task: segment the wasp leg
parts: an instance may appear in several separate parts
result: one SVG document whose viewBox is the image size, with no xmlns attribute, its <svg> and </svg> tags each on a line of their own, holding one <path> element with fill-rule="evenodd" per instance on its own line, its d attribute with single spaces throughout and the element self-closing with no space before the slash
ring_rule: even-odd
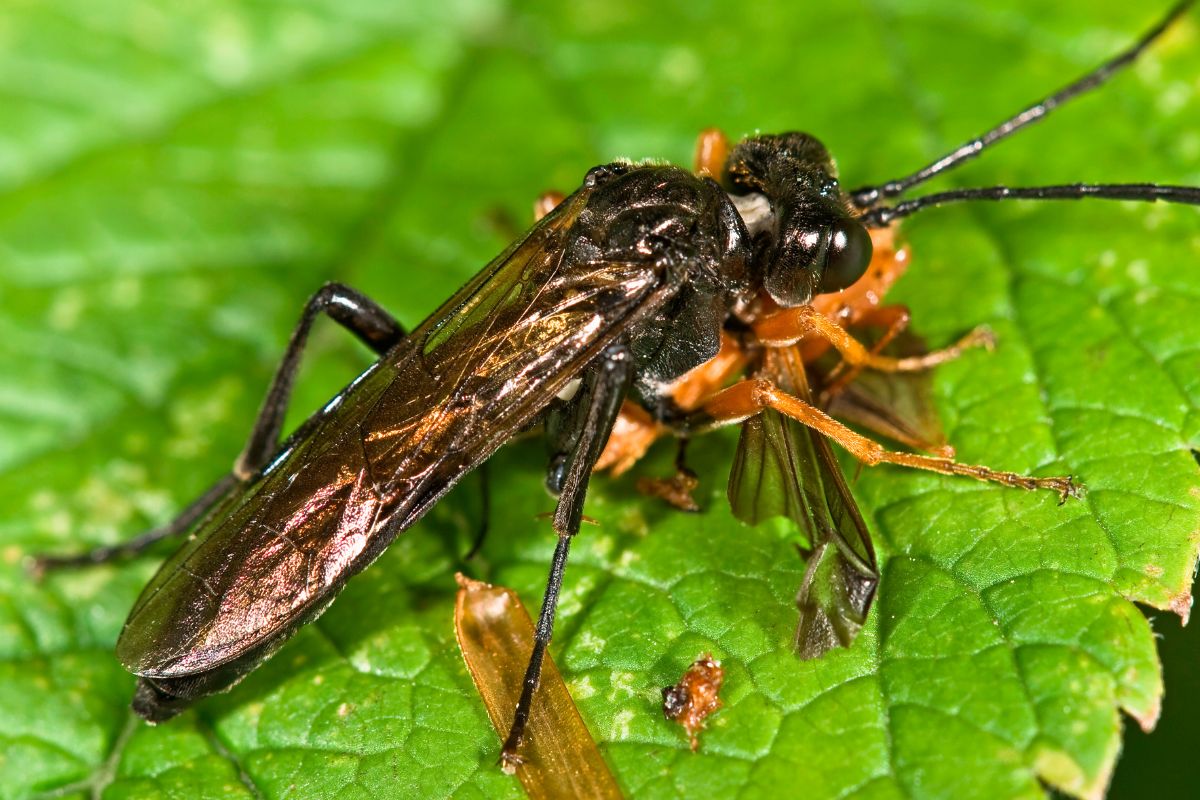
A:
<svg viewBox="0 0 1200 800">
<path fill-rule="evenodd" d="M 555 441 L 572 445 L 562 459 L 554 458 L 547 480 L 548 487 L 560 489 L 553 517 L 553 526 L 558 536 L 541 608 L 535 630 L 535 640 L 511 727 L 501 750 L 501 764 L 509 771 L 522 761 L 518 752 L 529 717 L 533 696 L 538 683 L 546 648 L 552 636 L 556 608 L 571 541 L 580 528 L 588 480 L 614 424 L 631 381 L 633 367 L 631 353 L 622 341 L 610 346 L 584 377 L 580 389 L 562 414 L 552 435 Z"/>
<path fill-rule="evenodd" d="M 199 497 L 182 510 L 176 518 L 165 525 L 149 530 L 128 541 L 113 545 L 98 547 L 85 552 L 69 555 L 39 555 L 34 557 L 29 569 L 35 578 L 41 578 L 47 570 L 96 565 L 121 558 L 135 556 L 159 541 L 184 533 L 205 516 L 208 511 L 226 497 L 240 482 L 234 475 L 228 474 L 219 480 Z"/>
<path fill-rule="evenodd" d="M 741 372 L 749 361 L 749 357 L 736 338 L 727 332 L 722 332 L 720 350 L 715 357 L 679 377 L 666 390 L 665 399 L 682 412 L 689 412 L 698 409 L 703 401 Z M 630 469 L 659 437 L 670 429 L 657 421 L 640 404 L 627 399 L 596 469 L 601 470 L 611 468 L 613 476 L 618 476 Z"/>
<path fill-rule="evenodd" d="M 1074 484 L 1071 477 L 1036 477 L 995 470 L 985 466 L 965 464 L 946 458 L 890 451 L 879 444 L 853 431 L 810 404 L 781 390 L 770 381 L 763 379 L 750 379 L 734 385 L 714 396 L 704 405 L 701 418 L 696 421 L 703 427 L 717 427 L 742 421 L 770 407 L 836 441 L 856 458 L 868 466 L 887 463 L 932 471 L 950 475 L 962 475 L 1028 490 L 1049 489 L 1059 493 L 1061 502 L 1072 496 L 1079 497 L 1079 487 Z"/>
<path fill-rule="evenodd" d="M 709 128 L 702 131 L 697 139 L 694 156 L 694 171 L 697 176 L 704 177 L 711 177 L 719 181 L 723 173 L 729 150 L 729 142 L 727 137 L 721 130 L 714 128 Z"/>
<path fill-rule="evenodd" d="M 327 283 L 309 299 L 291 336 L 284 357 L 277 369 L 246 446 L 236 462 L 233 472 L 241 480 L 250 480 L 268 463 L 278 450 L 280 435 L 290 395 L 311 327 L 317 316 L 322 312 L 347 329 L 376 353 L 383 355 L 404 337 L 403 328 L 389 313 L 371 299 L 353 289 L 338 283 Z"/>
<path fill-rule="evenodd" d="M 480 522 L 473 542 L 469 550 L 463 557 L 464 561 L 472 559 L 482 547 L 490 529 L 490 517 L 491 497 L 488 461 L 484 461 L 477 469 L 480 481 Z"/>
<path fill-rule="evenodd" d="M 324 313 L 349 330 L 375 352 L 382 354 L 402 339 L 405 333 L 399 323 L 379 305 L 357 291 L 338 283 L 328 283 L 315 293 L 307 302 L 270 387 L 246 445 L 231 474 L 224 476 L 188 506 L 170 523 L 146 532 L 126 542 L 67 556 L 35 556 L 30 569 L 36 577 L 53 568 L 95 565 L 119 558 L 135 556 L 160 541 L 185 533 L 268 464 L 279 448 L 279 438 L 291 390 L 309 332 L 317 314 Z M 302 437 L 315 418 L 300 427 L 294 435 Z"/>
<path fill-rule="evenodd" d="M 843 328 L 809 305 L 780 310 L 768 316 L 753 326 L 756 335 L 762 344 L 772 347 L 784 347 L 794 345 L 809 336 L 818 336 L 833 345 L 851 365 L 889 372 L 914 371 L 924 370 L 957 358 L 967 349 L 979 346 L 991 348 L 995 338 L 987 328 L 977 328 L 949 347 L 919 356 L 896 358 L 875 354 L 855 339 Z"/>
</svg>

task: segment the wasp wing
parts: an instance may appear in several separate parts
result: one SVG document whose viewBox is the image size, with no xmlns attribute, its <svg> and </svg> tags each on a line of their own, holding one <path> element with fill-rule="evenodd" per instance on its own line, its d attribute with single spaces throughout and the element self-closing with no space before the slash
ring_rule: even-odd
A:
<svg viewBox="0 0 1200 800">
<path fill-rule="evenodd" d="M 810 553 L 806 572 L 796 600 L 800 615 L 794 644 L 801 658 L 816 658 L 835 646 L 849 646 L 864 623 L 878 582 L 877 564 L 868 531 L 825 436 L 770 409 L 744 421 L 727 491 L 735 516 L 751 525 L 774 516 L 784 516 L 794 521 L 808 537 Z M 768 350 L 761 373 L 783 389 L 801 399 L 811 400 L 803 365 L 796 350 Z"/>
<path fill-rule="evenodd" d="M 118 643 L 117 656 L 135 674 L 162 679 L 194 675 L 237 660 L 237 665 L 260 661 L 294 629 L 323 610 L 347 579 L 375 559 L 400 531 L 417 520 L 453 484 L 539 414 L 613 339 L 658 307 L 673 291 L 654 264 L 606 260 L 571 236 L 572 226 L 586 206 L 591 190 L 586 186 L 563 203 L 465 286 L 408 337 L 329 404 L 305 435 L 290 443 L 237 507 L 205 522 L 190 542 L 165 563 L 137 601 Z"/>
</svg>

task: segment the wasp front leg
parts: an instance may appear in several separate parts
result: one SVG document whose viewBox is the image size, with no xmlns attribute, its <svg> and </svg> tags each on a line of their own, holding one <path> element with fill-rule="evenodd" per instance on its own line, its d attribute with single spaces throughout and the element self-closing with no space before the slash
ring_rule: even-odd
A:
<svg viewBox="0 0 1200 800">
<path fill-rule="evenodd" d="M 737 340 L 727 332 L 722 332 L 720 349 L 715 357 L 686 373 L 668 386 L 664 393 L 664 402 L 680 412 L 693 412 L 708 398 L 742 372 L 750 359 Z M 660 436 L 670 432 L 670 428 L 654 419 L 643 407 L 631 400 L 626 400 L 602 454 L 596 465 L 596 470 L 611 469 L 613 476 L 621 475 L 634 465 Z M 691 494 L 698 482 L 694 473 L 685 465 L 686 439 L 681 437 L 675 465 L 675 474 L 669 478 L 642 478 L 637 481 L 637 489 L 643 494 L 661 499 L 682 510 L 693 512 L 699 509 Z"/>
<path fill-rule="evenodd" d="M 119 558 L 135 556 L 160 541 L 184 534 L 222 503 L 236 495 L 239 489 L 257 476 L 279 450 L 281 431 L 295 378 L 311 327 L 318 315 L 325 314 L 351 332 L 376 353 L 382 355 L 403 338 L 404 332 L 399 323 L 385 310 L 371 299 L 353 289 L 337 283 L 329 283 L 316 292 L 306 304 L 257 417 L 248 440 L 231 473 L 222 477 L 170 522 L 117 545 L 101 547 L 82 553 L 64 556 L 44 555 L 35 557 L 31 569 L 37 576 L 49 569 L 100 564 Z M 320 417 L 313 417 L 295 433 L 299 436 Z"/>
<path fill-rule="evenodd" d="M 1070 477 L 1035 477 L 1012 472 L 996 470 L 985 466 L 965 464 L 948 458 L 891 451 L 876 442 L 853 431 L 809 403 L 783 391 L 770 381 L 763 379 L 750 379 L 736 384 L 720 392 L 703 405 L 702 412 L 692 421 L 700 427 L 718 427 L 739 422 L 771 408 L 833 439 L 867 466 L 889 463 L 951 475 L 962 475 L 1028 490 L 1048 489 L 1060 494 L 1060 501 L 1079 496 L 1079 488 Z"/>
</svg>

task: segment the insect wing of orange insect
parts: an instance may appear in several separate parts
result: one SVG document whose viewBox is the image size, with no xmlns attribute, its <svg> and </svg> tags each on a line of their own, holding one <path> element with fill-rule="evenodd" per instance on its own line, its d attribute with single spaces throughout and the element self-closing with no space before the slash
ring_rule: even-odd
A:
<svg viewBox="0 0 1200 800">
<path fill-rule="evenodd" d="M 776 515 L 790 518 L 807 537 L 810 553 L 808 566 L 796 601 L 800 612 L 795 641 L 798 654 L 804 659 L 816 658 L 836 646 L 849 646 L 864 623 L 878 580 L 876 561 L 868 530 L 824 436 L 770 409 L 744 422 L 729 481 L 728 494 L 734 515 L 751 525 Z M 809 394 L 804 367 L 796 349 L 771 350 L 765 354 L 763 374 L 802 398 Z"/>
</svg>

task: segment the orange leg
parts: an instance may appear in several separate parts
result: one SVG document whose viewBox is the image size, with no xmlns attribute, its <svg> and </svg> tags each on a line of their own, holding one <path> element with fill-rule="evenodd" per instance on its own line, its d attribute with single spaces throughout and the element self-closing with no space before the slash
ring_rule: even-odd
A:
<svg viewBox="0 0 1200 800">
<path fill-rule="evenodd" d="M 861 314 L 857 322 L 863 325 L 886 328 L 884 333 L 870 350 L 872 355 L 878 355 L 892 341 L 908 327 L 912 316 L 906 305 L 892 305 L 875 307 Z M 838 393 L 854 380 L 862 369 L 863 365 L 853 365 L 844 360 L 835 366 L 826 378 L 828 384 L 822 393 L 823 403 Z"/>
<path fill-rule="evenodd" d="M 796 308 L 784 309 L 768 316 L 753 325 L 754 332 L 762 344 L 772 347 L 792 346 L 808 336 L 817 336 L 831 343 L 852 366 L 869 368 L 886 372 L 921 371 L 957 358 L 967 349 L 976 346 L 992 347 L 995 337 L 985 328 L 978 328 L 950 347 L 920 356 L 894 358 L 874 353 L 851 336 L 846 330 L 810 306 L 801 306 Z"/>
<path fill-rule="evenodd" d="M 697 140 L 694 158 L 694 172 L 699 176 L 711 177 L 719 181 L 724 173 L 724 169 L 729 150 L 729 141 L 725 134 L 718 129 L 710 128 L 702 131 Z"/>
<path fill-rule="evenodd" d="M 632 401 L 627 400 L 623 406 L 603 452 L 594 467 L 596 471 L 611 468 L 613 476 L 623 474 L 638 461 L 658 437 L 666 432 L 665 428 L 653 420 L 647 411 Z M 723 332 L 721 347 L 717 356 L 690 371 L 675 381 L 667 392 L 675 404 L 684 411 L 694 411 L 709 397 L 741 372 L 748 360 L 735 338 Z"/>
<path fill-rule="evenodd" d="M 645 453 L 657 438 L 664 432 L 662 427 L 652 418 L 648 412 L 634 401 L 625 400 L 605 447 L 593 468 L 598 471 L 611 468 L 613 476 L 618 476 L 630 469 Z"/>
<path fill-rule="evenodd" d="M 790 417 L 836 441 L 867 466 L 888 463 L 953 475 L 963 475 L 1028 490 L 1050 489 L 1060 494 L 1060 500 L 1079 495 L 1079 489 L 1069 476 L 1041 478 L 996 470 L 983 466 L 965 464 L 946 458 L 890 451 L 879 444 L 853 431 L 810 404 L 782 391 L 770 381 L 763 379 L 750 379 L 733 385 L 714 396 L 704 405 L 703 410 L 712 420 L 713 427 L 739 422 L 770 408 Z"/>
<path fill-rule="evenodd" d="M 542 193 L 536 200 L 533 207 L 535 222 L 539 221 L 547 215 L 565 199 L 565 195 L 560 192 L 551 190 Z"/>
<path fill-rule="evenodd" d="M 875 307 L 862 315 L 858 321 L 860 325 L 885 328 L 885 333 L 872 349 L 877 352 L 892 341 L 907 328 L 911 320 L 911 312 L 907 306 L 898 304 Z"/>
</svg>

